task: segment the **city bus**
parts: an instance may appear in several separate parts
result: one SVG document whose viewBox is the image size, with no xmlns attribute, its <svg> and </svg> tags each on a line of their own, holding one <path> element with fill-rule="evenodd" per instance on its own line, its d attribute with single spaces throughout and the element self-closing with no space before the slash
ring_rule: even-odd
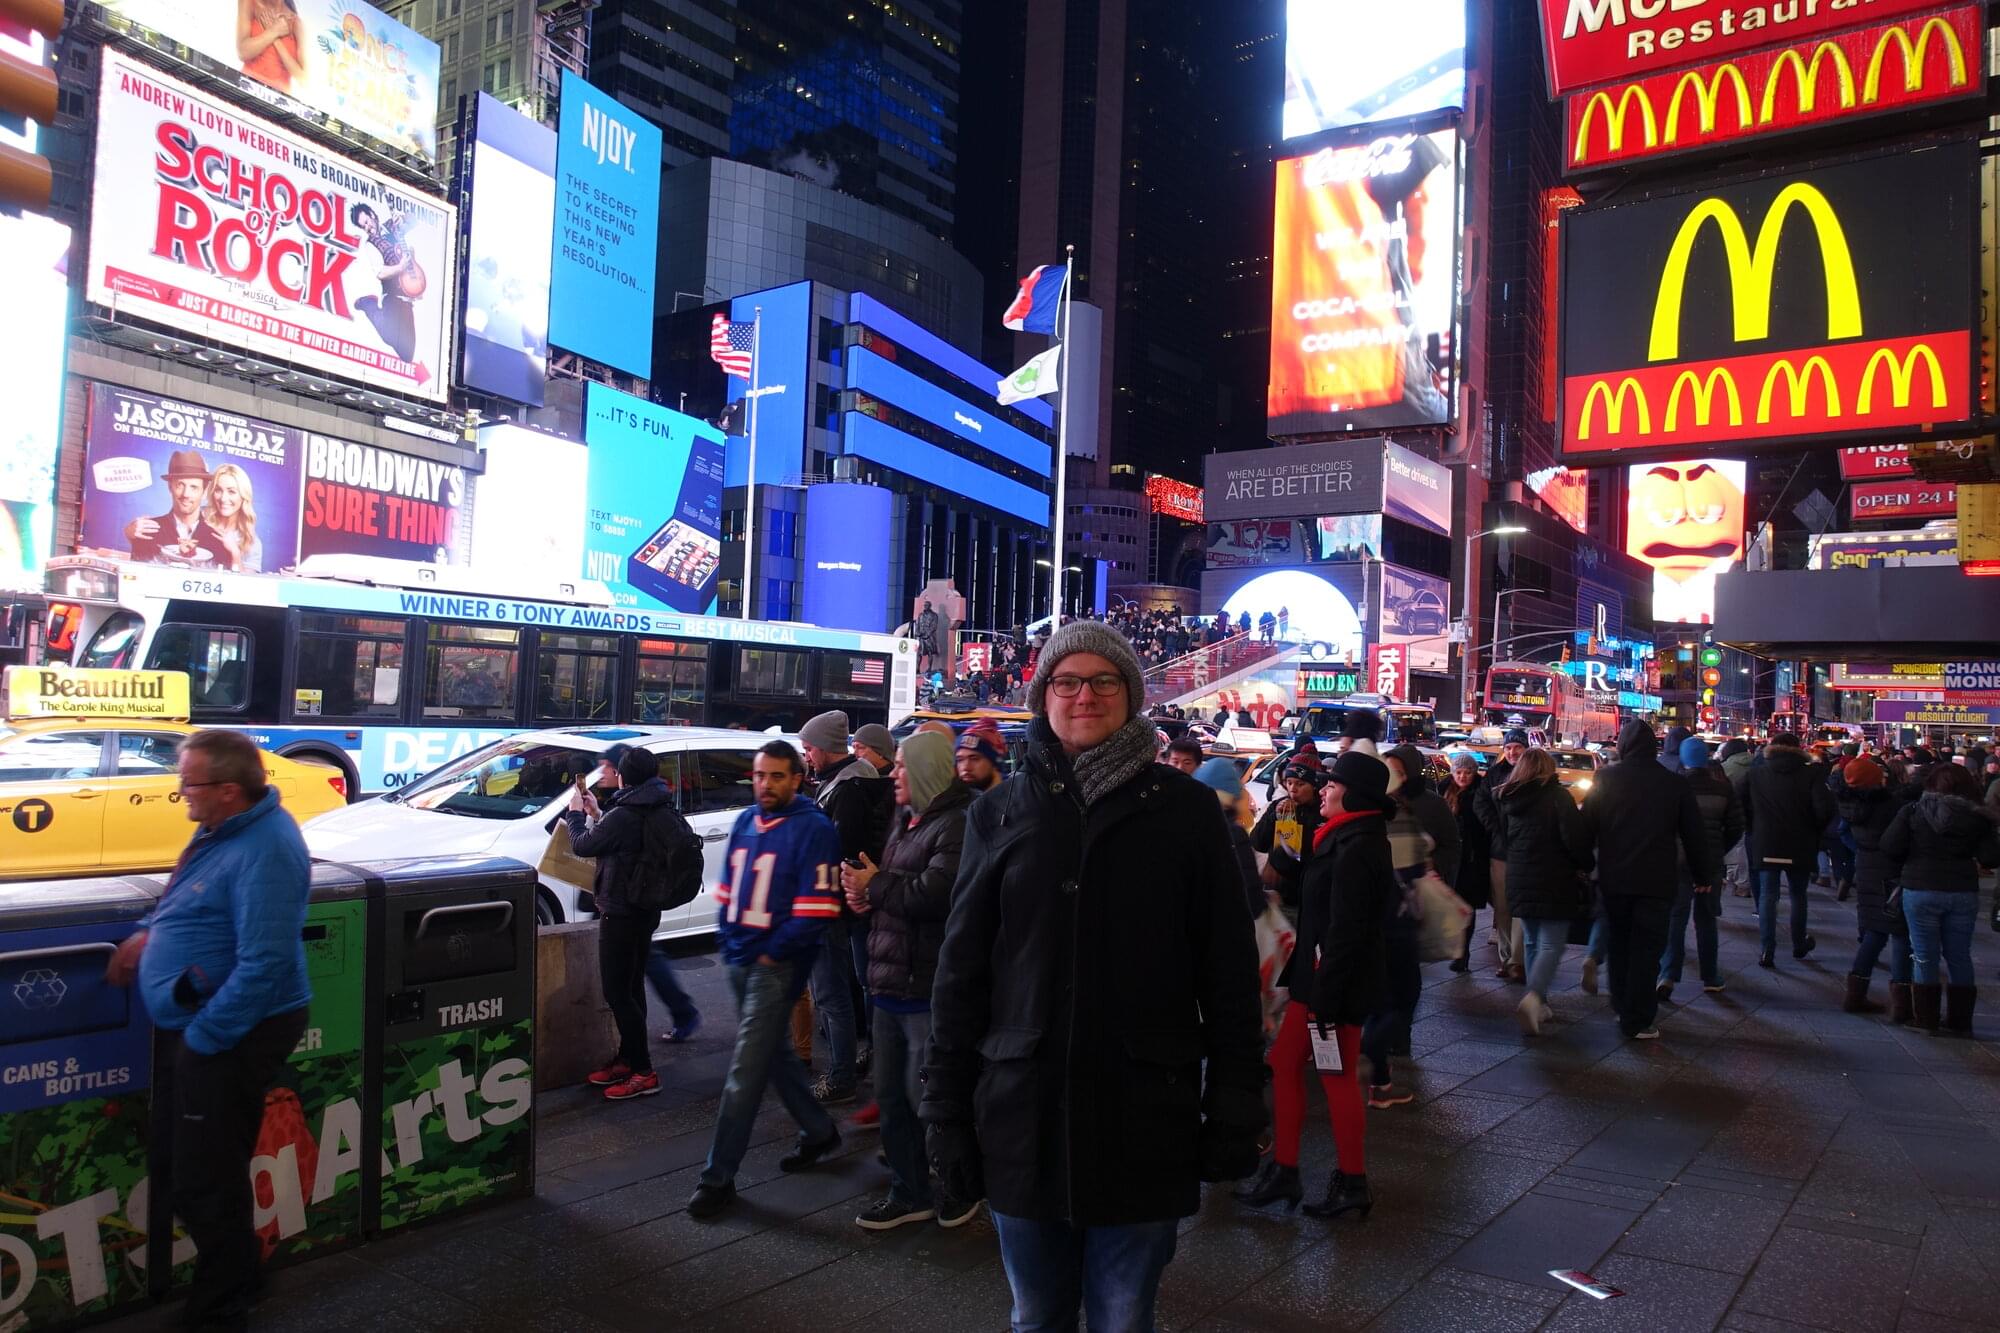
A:
<svg viewBox="0 0 2000 1333">
<path fill-rule="evenodd" d="M 521 731 L 560 726 L 678 725 L 793 730 L 821 710 L 844 709 L 852 723 L 898 724 L 915 707 L 915 644 L 897 636 L 615 606 L 604 584 L 580 580 L 501 588 L 462 569 L 359 556 L 312 557 L 297 575 L 238 574 L 66 555 L 47 562 L 48 657 L 80 667 L 169 669 L 190 674 L 193 722 L 242 729 L 272 753 L 341 770 L 356 798 L 396 790 L 451 759 Z"/>
<path fill-rule="evenodd" d="M 1606 697 L 1590 693 L 1557 666 L 1520 662 L 1499 662 L 1487 672 L 1482 719 L 1487 725 L 1541 730 L 1551 741 L 1578 744 L 1594 739 L 1615 738 L 1620 726 L 1616 704 Z"/>
</svg>

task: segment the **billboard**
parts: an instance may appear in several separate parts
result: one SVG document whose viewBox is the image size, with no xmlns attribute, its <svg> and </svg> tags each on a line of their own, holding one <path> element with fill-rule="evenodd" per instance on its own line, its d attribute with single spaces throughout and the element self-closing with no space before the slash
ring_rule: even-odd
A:
<svg viewBox="0 0 2000 1333">
<path fill-rule="evenodd" d="M 1312 530 L 1311 559 L 1321 561 L 1383 559 L 1383 527 L 1381 514 L 1326 516 L 1311 521 Z"/>
<path fill-rule="evenodd" d="M 1878 698 L 1873 702 L 1873 720 L 1878 723 L 1891 723 L 1909 726 L 1965 727 L 1988 729 L 2000 727 L 2000 707 L 1967 707 L 1942 702 L 1882 699 Z"/>
<path fill-rule="evenodd" d="M 1367 438 L 1257 450 L 1211 454 L 1205 458 L 1204 512 L 1209 521 L 1350 514 L 1379 514 L 1383 509 L 1385 489 L 1385 453 L 1381 439 Z"/>
<path fill-rule="evenodd" d="M 391 392 L 443 402 L 453 300 L 455 209 L 386 177 L 107 49 L 102 62 L 86 299 L 131 315 Z"/>
<path fill-rule="evenodd" d="M 1972 415 L 1978 291 L 1973 233 L 1980 202 L 1977 150 L 1970 139 L 1930 143 L 1568 212 L 1563 223 L 1561 443 L 1565 461 L 1692 452 L 1726 442 L 1732 450 L 1938 433 Z M 1924 217 L 1913 223 L 1904 201 L 1925 199 Z"/>
<path fill-rule="evenodd" d="M 1393 699 L 1407 699 L 1409 695 L 1409 681 L 1410 663 L 1402 647 L 1392 644 L 1371 644 L 1368 649 L 1368 674 L 1371 692 Z"/>
<path fill-rule="evenodd" d="M 1554 95 L 1704 60 L 1714 60 L 1778 42 L 1794 43 L 1865 22 L 1878 22 L 1935 8 L 1938 0 L 1870 0 L 1865 8 L 1853 3 L 1814 3 L 1809 0 L 1773 0 L 1722 10 L 1701 0 L 1539 0 L 1550 93 Z"/>
<path fill-rule="evenodd" d="M 853 484 L 819 484 L 806 489 L 803 567 L 803 620 L 811 625 L 886 633 L 890 627 L 888 597 L 893 495 L 886 488 Z"/>
<path fill-rule="evenodd" d="M 1207 523 L 1207 567 L 1211 569 L 1233 568 L 1261 565 L 1294 565 L 1318 559 L 1312 520 L 1274 519 Z M 1379 556 L 1379 517 L 1375 517 L 1377 528 L 1373 553 Z"/>
<path fill-rule="evenodd" d="M 1185 522 L 1198 523 L 1203 521 L 1203 494 L 1201 488 L 1161 474 L 1147 473 L 1144 488 L 1152 513 Z"/>
<path fill-rule="evenodd" d="M 1289 629 L 1301 642 L 1329 644 L 1328 661 L 1357 662 L 1363 661 L 1366 616 L 1365 565 L 1354 563 L 1278 569 L 1251 568 L 1208 570 L 1202 577 L 1202 606 L 1204 616 L 1223 610 L 1233 622 L 1246 613 L 1254 627 L 1264 612 L 1284 613 Z"/>
<path fill-rule="evenodd" d="M 1978 97 L 1984 90 L 1985 21 L 1982 6 L 1963 5 L 1942 13 L 1874 25 L 1825 38 L 1811 38 L 1688 69 L 1648 75 L 1569 95 L 1566 100 L 1568 167 L 1573 174 L 1743 144 L 1747 141 Z"/>
<path fill-rule="evenodd" d="M 1283 137 L 1289 139 L 1329 130 L 1421 115 L 1464 105 L 1467 23 L 1466 0 L 1403 0 L 1392 7 L 1369 0 L 1287 0 Z"/>
<path fill-rule="evenodd" d="M 662 131 L 651 122 L 565 69 L 562 75 L 548 336 L 553 344 L 643 379 L 651 379 L 655 274 L 657 258 Z"/>
<path fill-rule="evenodd" d="M 1847 481 L 1913 476 L 1910 460 L 1910 447 L 1906 444 L 1887 445 L 1842 449 L 1838 451 L 1840 478 Z"/>
<path fill-rule="evenodd" d="M 757 450 L 757 484 L 781 484 L 804 473 L 805 433 L 813 394 L 809 351 L 812 329 L 811 282 L 800 282 L 732 299 L 728 316 L 732 324 L 759 324 L 754 372 L 760 394 L 756 402 Z M 731 437 L 727 455 L 727 485 L 734 487 L 746 485 L 749 478 L 748 435 Z M 751 386 L 748 380 L 727 376 L 728 402 L 743 400 Z M 748 431 L 748 412 L 740 417 Z"/>
<path fill-rule="evenodd" d="M 1384 514 L 1448 536 L 1451 531 L 1451 472 L 1445 465 L 1427 459 L 1392 442 L 1387 442 L 1385 448 L 1386 462 Z"/>
<path fill-rule="evenodd" d="M 1377 646 L 1396 646 L 1403 654 L 1406 668 L 1421 671 L 1444 671 L 1448 668 L 1449 648 L 1448 642 L 1450 585 L 1449 580 L 1386 563 L 1379 566 L 1381 573 L 1380 598 L 1376 639 Z"/>
<path fill-rule="evenodd" d="M 295 565 L 298 546 L 300 467 L 304 433 L 278 424 L 95 383 L 90 391 L 79 549 L 194 570 L 273 572 Z"/>
<path fill-rule="evenodd" d="M 587 521 L 590 451 L 582 443 L 508 424 L 480 427 L 477 441 L 486 468 L 477 479 L 473 514 L 472 563 L 483 575 L 544 582 L 551 577 L 580 577 L 584 564 L 584 534 Z"/>
<path fill-rule="evenodd" d="M 1866 568 L 1885 565 L 1908 566 L 1936 565 L 1953 566 L 1959 564 L 1957 533 L 1947 526 L 1943 530 L 1925 529 L 1868 533 L 1836 533 L 1823 535 L 1812 545 L 1807 568 L 1816 569 Z"/>
<path fill-rule="evenodd" d="M 556 134 L 483 92 L 477 95 L 471 196 L 469 205 L 463 352 L 460 380 L 467 388 L 535 406 L 543 404 L 548 350 L 548 321 L 555 196 Z"/>
<path fill-rule="evenodd" d="M 1918 519 L 1957 516 L 1957 484 L 1952 482 L 1927 482 L 1910 479 L 1898 481 L 1856 483 L 1850 491 L 1850 511 L 1854 521 L 1886 519 Z"/>
<path fill-rule="evenodd" d="M 300 560 L 313 555 L 361 555 L 437 564 L 455 564 L 461 508 L 467 492 L 464 470 L 455 465 L 308 432 L 304 434 L 304 464 L 298 552 Z"/>
<path fill-rule="evenodd" d="M 94 0 L 99 9 L 171 39 L 240 74 L 259 100 L 311 111 L 427 160 L 435 160 L 440 51 L 438 44 L 360 0 L 242 0 L 234 5 L 211 0 Z"/>
<path fill-rule="evenodd" d="M 606 583 L 618 606 L 705 613 L 713 609 L 721 556 L 720 527 L 724 437 L 709 423 L 590 382 L 586 399 L 586 437 L 589 459 L 584 538 L 584 577 Z"/>
<path fill-rule="evenodd" d="M 1588 525 L 1589 475 L 1588 471 L 1557 466 L 1530 472 L 1525 479 L 1528 488 L 1546 504 L 1556 516 L 1576 531 L 1586 533 Z"/>
<path fill-rule="evenodd" d="M 1267 432 L 1277 437 L 1447 423 L 1454 395 L 1452 341 L 1457 295 L 1458 144 L 1455 129 L 1425 134 L 1393 134 L 1277 163 L 1270 368 Z"/>
<path fill-rule="evenodd" d="M 1747 464 L 1739 461 L 1708 459 L 1632 466 L 1628 471 L 1628 512 L 1626 553 L 1654 569 L 1653 617 L 1656 622 L 1713 624 L 1716 577 L 1742 559 L 1745 542 Z"/>
<path fill-rule="evenodd" d="M 6 415 L 0 419 L 0 589 L 39 590 L 44 563 L 53 546 L 55 474 L 60 437 L 69 306 L 68 270 L 72 236 L 68 227 L 29 212 L 15 217 L 0 216 L 0 252 L 8 257 L 7 319 L 0 321 L 0 363 L 8 367 L 11 386 Z"/>
</svg>

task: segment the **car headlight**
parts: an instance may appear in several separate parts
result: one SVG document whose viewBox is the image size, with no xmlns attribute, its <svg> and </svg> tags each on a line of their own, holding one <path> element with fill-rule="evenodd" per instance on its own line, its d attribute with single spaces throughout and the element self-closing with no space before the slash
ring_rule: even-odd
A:
<svg viewBox="0 0 2000 1333">
<path fill-rule="evenodd" d="M 1593 786 L 1591 778 L 1579 778 L 1572 786 L 1584 790 L 1588 790 Z"/>
</svg>

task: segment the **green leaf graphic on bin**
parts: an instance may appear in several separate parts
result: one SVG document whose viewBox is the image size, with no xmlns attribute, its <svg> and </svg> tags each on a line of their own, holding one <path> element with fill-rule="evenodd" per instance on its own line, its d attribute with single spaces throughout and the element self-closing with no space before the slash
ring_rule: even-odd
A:
<svg viewBox="0 0 2000 1333">
<path fill-rule="evenodd" d="M 381 1222 L 385 1230 L 449 1212 L 475 1202 L 512 1195 L 524 1189 L 529 1166 L 532 1096 L 532 1022 L 524 1020 L 501 1027 L 472 1029 L 417 1039 L 386 1049 L 383 1074 L 383 1144 L 387 1162 L 382 1190 Z"/>
<path fill-rule="evenodd" d="M 77 1100 L 0 1116 L 0 1302 L 13 1329 L 59 1325 L 145 1297 L 146 1281 L 140 1263 L 145 1236 L 127 1221 L 128 1200 L 147 1174 L 146 1136 L 151 1098 L 143 1090 L 128 1095 Z"/>
</svg>

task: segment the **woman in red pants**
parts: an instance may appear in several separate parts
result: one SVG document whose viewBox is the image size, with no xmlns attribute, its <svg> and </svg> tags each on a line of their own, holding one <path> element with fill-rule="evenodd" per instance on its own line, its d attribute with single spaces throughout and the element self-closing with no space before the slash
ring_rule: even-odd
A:
<svg viewBox="0 0 2000 1333">
<path fill-rule="evenodd" d="M 1316 834 L 1302 881 L 1298 941 L 1287 978 L 1291 998 L 1267 1061 L 1272 1067 L 1276 1124 L 1273 1158 L 1257 1179 L 1234 1196 L 1250 1205 L 1298 1204 L 1303 1196 L 1298 1166 L 1306 1100 L 1306 1069 L 1317 1068 L 1328 1105 L 1339 1163 L 1323 1201 L 1305 1208 L 1310 1215 L 1332 1218 L 1354 1211 L 1365 1217 L 1372 1206 L 1364 1155 L 1365 1107 L 1357 1070 L 1362 1024 L 1388 1001 L 1384 933 L 1400 899 L 1387 830 L 1388 771 L 1382 760 L 1352 749 L 1334 761 L 1320 796 L 1324 822 Z M 1317 1067 L 1312 1036 L 1322 1025 L 1338 1046 L 1339 1071 Z"/>
</svg>

